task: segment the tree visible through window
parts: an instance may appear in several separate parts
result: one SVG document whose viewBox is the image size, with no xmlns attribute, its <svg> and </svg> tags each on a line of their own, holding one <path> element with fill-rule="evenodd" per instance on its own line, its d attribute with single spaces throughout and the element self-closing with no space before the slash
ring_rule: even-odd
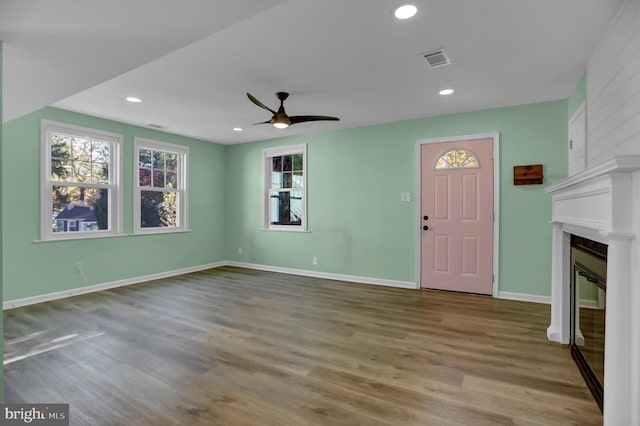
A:
<svg viewBox="0 0 640 426">
<path fill-rule="evenodd" d="M 447 151 L 440 155 L 435 162 L 434 166 L 434 170 L 440 170 L 464 168 L 479 168 L 479 162 L 476 156 L 470 151 L 463 149 L 456 148 Z"/>
<path fill-rule="evenodd" d="M 185 147 L 144 140 L 136 138 L 135 149 L 137 161 L 136 172 L 137 180 L 135 200 L 136 204 L 136 228 L 138 232 L 163 229 L 186 230 L 187 217 L 186 212 L 186 170 L 188 149 Z"/>
<path fill-rule="evenodd" d="M 265 167 L 268 173 L 265 177 L 266 217 L 265 228 L 270 229 L 285 229 L 302 230 L 306 229 L 305 172 L 305 158 L 306 148 L 303 144 L 295 146 L 265 150 Z"/>
<path fill-rule="evenodd" d="M 118 233 L 115 213 L 119 207 L 117 201 L 112 195 L 118 191 L 119 144 L 121 140 L 121 136 L 99 131 L 51 122 L 43 121 L 43 142 L 45 169 L 43 173 L 43 220 L 42 239 L 57 238 L 76 238 L 88 233 Z"/>
</svg>

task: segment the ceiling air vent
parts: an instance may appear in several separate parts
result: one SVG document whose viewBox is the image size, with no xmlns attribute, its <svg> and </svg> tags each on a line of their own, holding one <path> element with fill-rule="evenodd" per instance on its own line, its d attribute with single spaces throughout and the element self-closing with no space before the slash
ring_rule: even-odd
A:
<svg viewBox="0 0 640 426">
<path fill-rule="evenodd" d="M 152 123 L 147 125 L 149 127 L 157 129 L 166 129 L 167 127 L 168 126 L 163 126 L 158 124 L 154 124 Z"/>
<path fill-rule="evenodd" d="M 438 50 L 429 52 L 423 54 L 423 56 L 431 69 L 452 64 L 452 62 L 446 51 L 443 48 Z"/>
</svg>

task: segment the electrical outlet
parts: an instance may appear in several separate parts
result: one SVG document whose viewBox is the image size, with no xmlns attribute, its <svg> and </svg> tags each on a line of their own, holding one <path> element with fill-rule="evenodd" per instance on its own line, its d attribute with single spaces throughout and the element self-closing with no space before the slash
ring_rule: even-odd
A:
<svg viewBox="0 0 640 426">
<path fill-rule="evenodd" d="M 239 247 L 237 250 L 237 254 L 240 255 L 242 255 L 242 248 Z"/>
<path fill-rule="evenodd" d="M 312 260 L 312 264 L 314 265 L 318 265 L 318 257 L 316 256 L 314 256 Z"/>
<path fill-rule="evenodd" d="M 83 272 L 83 264 L 79 262 L 75 264 L 75 272 L 79 273 Z"/>
</svg>

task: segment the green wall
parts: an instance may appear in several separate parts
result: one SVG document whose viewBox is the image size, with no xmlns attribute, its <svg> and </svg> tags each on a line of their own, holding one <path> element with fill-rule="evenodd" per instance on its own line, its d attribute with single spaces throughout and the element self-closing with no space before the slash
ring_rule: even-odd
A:
<svg viewBox="0 0 640 426">
<path fill-rule="evenodd" d="M 227 259 L 241 262 L 415 283 L 416 267 L 416 140 L 496 132 L 500 132 L 500 291 L 550 296 L 551 230 L 549 224 L 551 209 L 550 196 L 544 192 L 544 185 L 513 186 L 513 165 L 544 164 L 545 185 L 567 176 L 567 100 L 534 104 L 415 120 L 302 136 L 287 137 L 227 147 Z M 263 148 L 308 143 L 308 233 L 262 231 L 262 152 Z M 412 203 L 401 203 L 401 192 L 412 192 Z M 318 256 L 318 266 L 312 266 L 312 256 Z M 244 254 L 236 254 L 239 246 Z"/>
<path fill-rule="evenodd" d="M 47 107 L 5 124 L 2 168 L 4 233 L 3 237 L 5 301 L 228 260 L 337 274 L 405 282 L 416 282 L 416 140 L 495 132 L 500 132 L 500 291 L 549 296 L 551 230 L 548 223 L 551 211 L 550 198 L 544 191 L 544 185 L 512 186 L 512 166 L 544 163 L 545 185 L 567 176 L 566 148 L 568 100 L 557 101 L 415 120 L 236 145 L 224 146 Z M 39 242 L 40 188 L 40 122 L 41 118 L 124 134 L 124 232 L 132 232 L 132 145 L 134 136 L 190 146 L 190 233 L 120 237 L 69 241 Z M 308 233 L 262 231 L 262 149 L 298 143 L 308 143 Z M 86 277 L 74 271 L 76 262 L 83 262 Z M 401 203 L 401 192 L 411 192 L 411 203 Z M 312 256 L 317 256 L 320 264 L 312 266 Z M 237 255 L 237 247 L 243 248 L 243 255 Z"/>
<path fill-rule="evenodd" d="M 569 118 L 570 119 L 582 103 L 586 101 L 587 95 L 587 82 L 586 84 L 587 75 L 586 70 L 577 83 L 568 100 L 568 117 L 567 122 Z"/>
<path fill-rule="evenodd" d="M 153 274 L 217 262 L 225 259 L 225 147 L 215 144 L 52 108 L 45 108 L 4 124 L 2 172 L 3 192 L 3 284 L 5 301 Z M 40 122 L 43 118 L 64 123 L 119 133 L 124 136 L 123 159 L 123 229 L 126 234 L 132 234 L 132 221 L 133 137 L 137 136 L 189 147 L 189 225 L 193 232 L 44 242 L 33 242 L 40 239 L 40 155 L 41 151 Z M 76 262 L 83 262 L 84 274 L 74 272 Z"/>
</svg>

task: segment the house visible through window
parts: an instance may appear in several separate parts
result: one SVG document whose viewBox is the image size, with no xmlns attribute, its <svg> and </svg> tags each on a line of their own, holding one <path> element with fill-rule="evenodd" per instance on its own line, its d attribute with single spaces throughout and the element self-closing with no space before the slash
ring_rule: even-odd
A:
<svg viewBox="0 0 640 426">
<path fill-rule="evenodd" d="M 42 120 L 43 148 L 43 180 L 41 201 L 42 213 L 41 238 L 46 239 L 78 238 L 102 235 L 114 235 L 120 233 L 119 171 L 121 135 Z"/>
<path fill-rule="evenodd" d="M 287 147 L 268 149 L 264 151 L 265 171 L 265 228 L 276 230 L 306 230 L 306 145 L 296 145 Z"/>
<path fill-rule="evenodd" d="M 187 179 L 188 147 L 181 146 L 152 141 L 139 138 L 134 139 L 136 162 L 135 171 L 136 181 L 134 199 L 134 213 L 135 233 L 176 231 L 186 231 L 188 227 L 187 206 Z"/>
</svg>

